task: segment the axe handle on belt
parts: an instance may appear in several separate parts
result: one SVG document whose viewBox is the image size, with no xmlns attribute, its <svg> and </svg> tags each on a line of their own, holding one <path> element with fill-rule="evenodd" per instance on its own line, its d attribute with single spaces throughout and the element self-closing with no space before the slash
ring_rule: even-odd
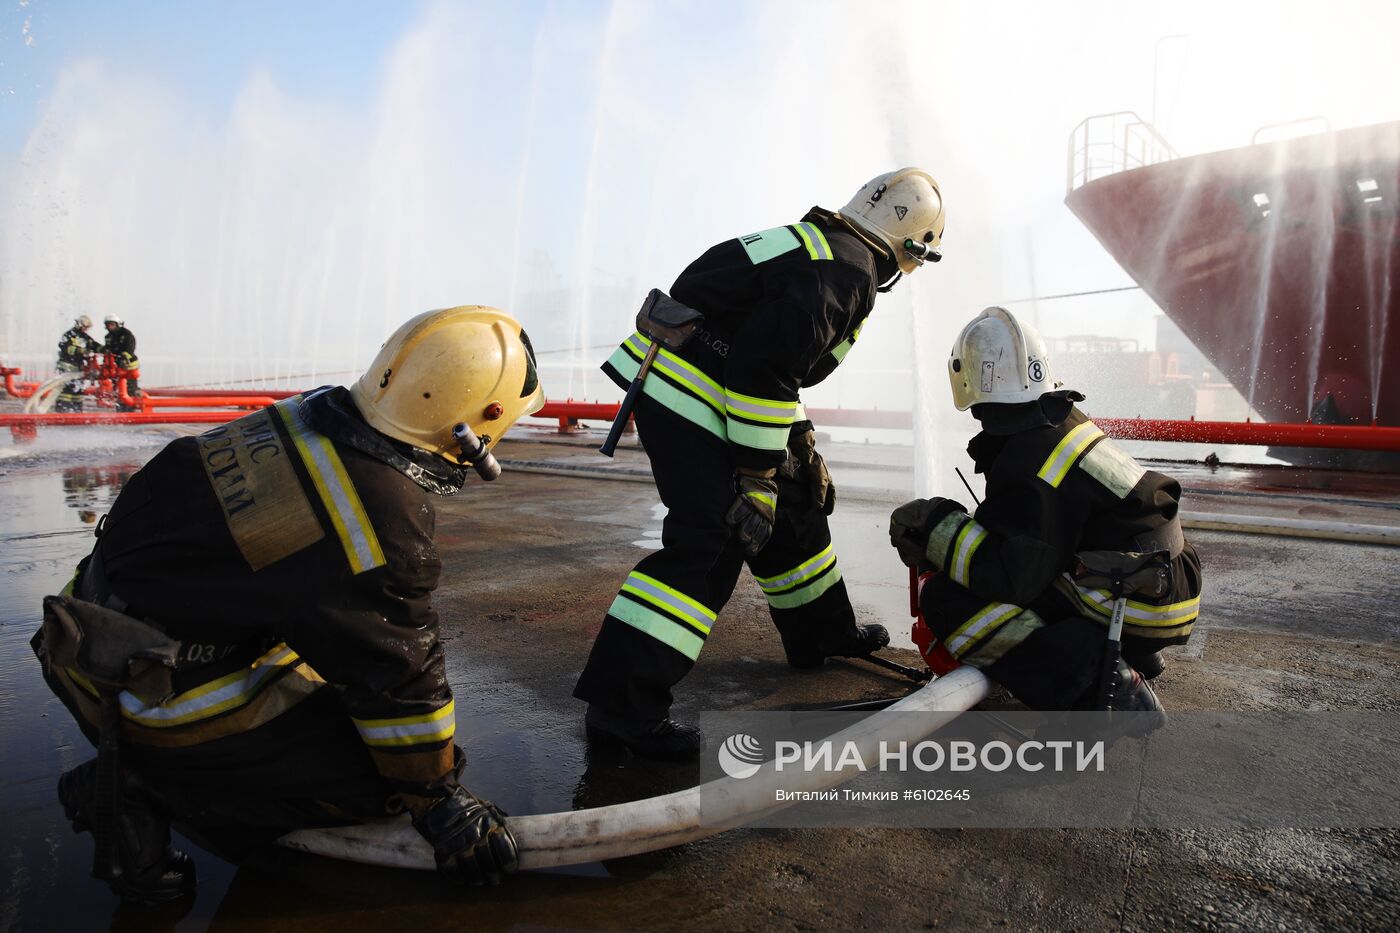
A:
<svg viewBox="0 0 1400 933">
<path fill-rule="evenodd" d="M 630 385 L 624 398 L 620 405 L 606 440 L 599 449 L 604 456 L 612 457 L 625 427 L 630 418 L 660 345 L 660 341 L 653 339 L 634 379 Z"/>
</svg>

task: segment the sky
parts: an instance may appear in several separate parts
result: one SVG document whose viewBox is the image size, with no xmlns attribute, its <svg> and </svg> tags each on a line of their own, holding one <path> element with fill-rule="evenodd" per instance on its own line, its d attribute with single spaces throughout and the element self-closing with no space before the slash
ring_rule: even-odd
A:
<svg viewBox="0 0 1400 933">
<path fill-rule="evenodd" d="M 537 345 L 549 353 L 545 387 L 552 397 L 611 397 L 615 392 L 594 370 L 603 346 L 624 337 L 636 303 L 715 241 L 796 220 L 813 204 L 837 208 L 871 175 L 914 163 L 940 179 L 949 212 L 943 263 L 920 271 L 876 307 L 881 317 L 816 403 L 908 408 L 910 392 L 947 394 L 941 368 L 953 335 L 981 306 L 1020 298 L 1125 287 L 1133 284 L 1064 206 L 1068 134 L 1086 116 L 1130 109 L 1153 121 L 1182 155 L 1246 145 L 1258 127 L 1322 115 L 1335 128 L 1400 119 L 1400 56 L 1394 55 L 1400 5 L 1380 2 L 953 2 L 915 5 L 824 2 L 678 2 L 110 3 L 0 0 L 0 358 L 39 365 L 72 315 L 121 313 L 139 336 L 144 366 L 155 381 L 347 379 L 398 322 L 430 306 L 496 304 L 521 316 Z M 1111 333 L 1151 343 L 1157 310 L 1138 292 L 1027 304 L 1046 334 Z"/>
</svg>

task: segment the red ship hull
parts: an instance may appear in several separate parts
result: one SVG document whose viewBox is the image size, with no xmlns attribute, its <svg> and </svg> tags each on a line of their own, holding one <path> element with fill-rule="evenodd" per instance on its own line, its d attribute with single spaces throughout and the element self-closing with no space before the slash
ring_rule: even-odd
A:
<svg viewBox="0 0 1400 933">
<path fill-rule="evenodd" d="M 1264 418 L 1271 421 L 1317 420 L 1400 426 L 1400 324 L 1394 317 L 1400 298 L 1400 122 L 1285 140 L 1147 165 L 1086 182 L 1066 196 L 1067 205 L 1119 263 Z"/>
</svg>

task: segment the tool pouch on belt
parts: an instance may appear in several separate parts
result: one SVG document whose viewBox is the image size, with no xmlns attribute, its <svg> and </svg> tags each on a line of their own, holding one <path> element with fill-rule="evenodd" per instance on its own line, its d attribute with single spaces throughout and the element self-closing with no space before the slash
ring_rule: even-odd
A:
<svg viewBox="0 0 1400 933">
<path fill-rule="evenodd" d="M 43 602 L 43 621 L 39 654 L 46 667 L 58 666 L 72 668 L 85 677 L 103 694 L 129 691 L 148 704 L 155 705 L 173 695 L 173 673 L 180 651 L 180 643 L 151 625 L 104 606 L 71 597 L 47 596 Z"/>
<path fill-rule="evenodd" d="M 1172 589 L 1170 553 L 1164 550 L 1150 553 L 1107 551 L 1087 551 L 1076 554 L 1076 562 L 1072 575 L 1077 583 L 1086 587 L 1109 589 L 1116 597 L 1134 595 L 1155 599 L 1163 597 Z"/>
<path fill-rule="evenodd" d="M 679 349 L 687 342 L 704 319 L 702 313 L 677 301 L 658 289 L 651 289 L 637 315 L 636 324 L 638 330 L 671 349 Z"/>
<path fill-rule="evenodd" d="M 120 762 L 121 690 L 129 691 L 151 706 L 173 695 L 173 668 L 180 653 L 180 644 L 149 624 L 104 606 L 67 596 L 47 596 L 43 602 L 44 622 L 34 647 L 47 669 L 57 666 L 73 669 L 90 681 L 101 694 L 96 786 L 91 822 L 95 843 L 92 876 L 109 881 L 119 879 L 123 870 L 123 839 L 118 827 L 124 805 Z"/>
</svg>

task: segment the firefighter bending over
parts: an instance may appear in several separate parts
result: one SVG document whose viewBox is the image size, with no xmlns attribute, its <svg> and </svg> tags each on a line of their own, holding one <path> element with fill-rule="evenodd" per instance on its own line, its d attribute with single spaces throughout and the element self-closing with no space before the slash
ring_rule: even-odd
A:
<svg viewBox="0 0 1400 933">
<path fill-rule="evenodd" d="M 1095 709 L 1112 600 L 1107 591 L 1075 582 L 1078 552 L 1168 553 L 1170 559 L 1164 596 L 1127 599 L 1120 660 L 1113 678 L 1110 709 L 1161 711 L 1159 701 L 1147 682 L 1162 671 L 1161 647 L 1186 642 L 1199 611 L 1202 569 L 1194 548 L 1184 540 L 1178 516 L 1181 487 L 1171 477 L 1142 468 L 1074 405 L 1085 397 L 1072 390 L 1057 390 L 1040 335 L 1003 308 L 988 308 L 961 331 L 948 365 L 956 408 L 971 411 L 983 427 L 967 449 L 986 482 L 985 498 L 972 517 L 961 503 L 943 498 L 913 500 L 893 512 L 890 539 L 906 564 L 939 572 L 922 588 L 921 605 L 926 620 L 954 660 L 978 667 L 1033 709 Z"/>
<path fill-rule="evenodd" d="M 136 355 L 136 339 L 121 317 L 109 314 L 103 319 L 107 334 L 103 349 L 105 353 L 111 356 L 114 364 L 125 378 L 125 389 L 127 396 L 135 400 L 140 400 L 138 380 L 139 360 Z M 125 404 L 118 399 L 116 411 L 137 411 L 139 406 Z"/>
<path fill-rule="evenodd" d="M 56 368 L 59 373 L 81 373 L 84 369 L 88 355 L 101 351 L 104 346 L 88 333 L 93 321 L 85 313 L 74 320 L 74 325 L 61 336 L 58 345 L 58 359 Z M 55 412 L 81 412 L 83 408 L 82 382 L 76 380 L 65 384 L 60 391 L 54 406 Z"/>
<path fill-rule="evenodd" d="M 454 740 L 454 710 L 432 598 L 442 568 L 434 543 L 434 496 L 457 493 L 473 465 L 484 477 L 499 469 L 488 450 L 515 422 L 544 403 L 529 342 L 517 321 L 494 308 L 463 307 L 417 315 L 394 333 L 354 387 L 322 387 L 204 433 L 172 441 L 125 485 L 66 597 L 46 599 L 45 625 L 33 643 L 48 682 L 99 749 L 98 758 L 62 775 L 58 795 L 76 830 L 93 829 L 98 848 L 93 871 L 126 898 L 151 901 L 180 897 L 194 881 L 193 863 L 168 845 L 171 819 L 225 848 L 246 849 L 295 828 L 350 824 L 407 810 L 448 878 L 478 883 L 515 870 L 515 846 L 498 810 L 457 783 L 464 759 Z"/>
<path fill-rule="evenodd" d="M 831 656 L 864 656 L 888 643 L 888 633 L 879 625 L 857 626 L 827 529 L 836 496 L 798 392 L 825 379 L 849 352 L 872 309 L 876 294 L 938 255 L 945 214 L 937 185 L 926 172 L 910 167 L 874 178 L 838 213 L 814 207 L 801 221 L 724 241 L 687 266 L 671 288 L 671 298 L 705 316 L 694 336 L 680 350 L 659 349 L 635 409 L 636 425 L 665 508 L 661 549 L 640 561 L 611 605 L 574 693 L 589 704 L 585 721 L 590 737 L 624 744 L 638 755 L 667 759 L 695 758 L 703 741 L 698 729 L 669 719 L 673 687 L 692 668 L 746 561 L 761 587 L 791 666 L 812 669 Z M 623 389 L 636 377 L 652 340 L 637 330 L 602 368 Z"/>
</svg>

